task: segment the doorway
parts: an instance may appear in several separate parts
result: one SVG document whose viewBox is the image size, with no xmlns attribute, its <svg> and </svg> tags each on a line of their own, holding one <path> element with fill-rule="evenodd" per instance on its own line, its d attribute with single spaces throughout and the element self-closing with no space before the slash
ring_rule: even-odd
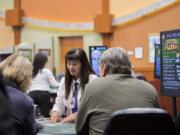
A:
<svg viewBox="0 0 180 135">
<path fill-rule="evenodd" d="M 60 55 L 61 53 L 60 58 L 60 72 L 65 73 L 65 56 L 69 49 L 70 50 L 72 48 L 83 48 L 83 37 L 81 36 L 75 36 L 71 37 L 61 37 L 59 38 L 60 44 L 60 53 L 61 51 Z"/>
</svg>

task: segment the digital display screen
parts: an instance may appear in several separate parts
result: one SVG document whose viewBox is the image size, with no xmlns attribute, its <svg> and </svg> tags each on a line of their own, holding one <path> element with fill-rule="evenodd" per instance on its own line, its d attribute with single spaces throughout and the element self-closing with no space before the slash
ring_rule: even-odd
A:
<svg viewBox="0 0 180 135">
<path fill-rule="evenodd" d="M 180 30 L 175 30 L 171 31 L 161 32 L 161 37 L 160 35 L 161 41 L 161 94 L 171 96 L 180 96 Z"/>
<path fill-rule="evenodd" d="M 102 54 L 107 48 L 106 46 L 91 46 L 89 47 L 90 65 L 91 63 L 92 68 L 96 74 L 97 75 L 99 76 L 99 61 L 100 57 Z"/>
<path fill-rule="evenodd" d="M 161 60 L 160 62 L 160 55 L 161 57 L 160 52 L 160 44 L 155 44 L 155 58 L 154 71 L 154 76 L 156 79 L 160 79 L 161 67 L 161 62 L 160 64 Z"/>
</svg>

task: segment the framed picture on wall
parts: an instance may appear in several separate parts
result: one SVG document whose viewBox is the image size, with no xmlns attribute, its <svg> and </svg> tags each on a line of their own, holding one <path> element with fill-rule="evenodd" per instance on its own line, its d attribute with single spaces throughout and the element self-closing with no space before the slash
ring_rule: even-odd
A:
<svg viewBox="0 0 180 135">
<path fill-rule="evenodd" d="M 18 54 L 19 54 L 26 57 L 32 62 L 32 50 L 30 49 L 18 49 Z"/>
<path fill-rule="evenodd" d="M 50 49 L 38 49 L 38 52 L 41 52 L 47 55 L 48 56 L 52 55 L 51 54 L 51 53 Z"/>
<path fill-rule="evenodd" d="M 155 46 L 156 44 L 160 44 L 160 38 L 159 34 L 149 34 L 149 63 L 154 63 L 155 59 Z"/>
<path fill-rule="evenodd" d="M 135 47 L 135 58 L 138 59 L 142 59 L 143 57 L 143 47 Z"/>
</svg>

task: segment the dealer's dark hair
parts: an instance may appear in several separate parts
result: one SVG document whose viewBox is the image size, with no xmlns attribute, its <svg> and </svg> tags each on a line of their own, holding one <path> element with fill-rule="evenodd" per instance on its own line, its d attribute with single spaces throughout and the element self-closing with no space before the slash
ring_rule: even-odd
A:
<svg viewBox="0 0 180 135">
<path fill-rule="evenodd" d="M 46 54 L 41 52 L 40 52 L 36 54 L 33 61 L 33 77 L 35 77 L 38 73 L 40 71 L 44 68 L 45 65 L 48 60 L 48 58 Z"/>
<path fill-rule="evenodd" d="M 67 99 L 70 93 L 71 88 L 71 84 L 73 80 L 73 76 L 69 73 L 67 66 L 67 61 L 70 60 L 76 60 L 80 61 L 81 65 L 80 74 L 79 73 L 80 82 L 80 86 L 81 86 L 83 90 L 85 86 L 89 81 L 89 75 L 93 73 L 94 73 L 94 72 L 91 67 L 88 61 L 87 55 L 86 54 L 84 50 L 80 48 L 72 48 L 74 49 L 70 49 L 65 56 L 65 70 L 66 68 L 65 73 L 65 98 Z"/>
</svg>

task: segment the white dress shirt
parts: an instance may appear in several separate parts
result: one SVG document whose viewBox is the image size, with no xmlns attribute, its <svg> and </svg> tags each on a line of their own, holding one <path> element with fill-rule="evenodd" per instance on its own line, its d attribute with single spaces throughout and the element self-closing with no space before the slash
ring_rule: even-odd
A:
<svg viewBox="0 0 180 135">
<path fill-rule="evenodd" d="M 52 73 L 50 69 L 46 68 L 45 68 L 40 71 L 38 73 L 33 79 L 30 87 L 28 92 L 39 90 L 37 91 L 49 91 L 50 89 L 50 87 L 59 87 L 59 83 L 55 80 L 55 78 Z"/>
<path fill-rule="evenodd" d="M 70 93 L 68 99 L 65 99 L 65 78 L 64 76 L 61 80 L 59 88 L 57 92 L 57 95 L 55 103 L 53 107 L 52 111 L 55 111 L 59 113 L 60 115 L 60 116 L 64 114 L 65 115 L 67 116 L 68 115 L 72 113 L 72 109 L 74 105 L 73 100 L 74 85 L 73 85 L 75 81 L 75 80 L 74 79 L 72 83 L 71 84 L 71 88 Z M 77 83 L 78 81 L 78 105 L 81 98 L 82 92 L 82 88 L 80 88 L 79 83 L 80 85 L 80 80 L 79 77 L 76 81 Z M 90 74 L 89 77 L 89 82 L 97 78 L 97 76 L 93 74 Z M 66 113 L 65 111 L 65 107 L 67 108 Z"/>
</svg>

